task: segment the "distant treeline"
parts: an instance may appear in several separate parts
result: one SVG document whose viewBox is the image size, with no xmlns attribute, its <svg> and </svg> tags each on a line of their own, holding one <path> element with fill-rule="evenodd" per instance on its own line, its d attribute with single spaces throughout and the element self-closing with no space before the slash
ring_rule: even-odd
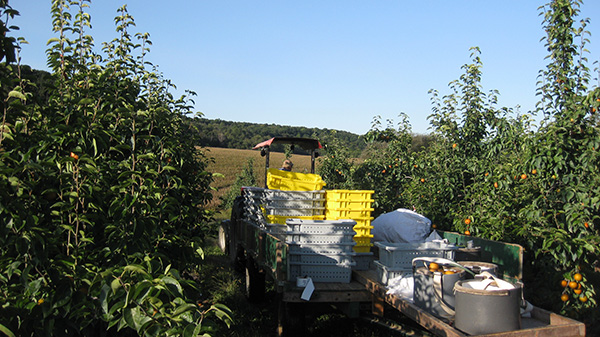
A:
<svg viewBox="0 0 600 337">
<path fill-rule="evenodd" d="M 344 146 L 352 156 L 359 157 L 363 150 L 366 148 L 366 144 L 362 136 L 350 132 L 338 130 L 267 124 L 227 121 L 219 119 L 194 118 L 189 121 L 195 125 L 200 133 L 201 145 L 199 146 L 243 149 L 250 149 L 261 142 L 277 136 L 289 137 L 317 138 L 324 144 L 333 143 L 340 146 Z M 412 151 L 418 151 L 427 146 L 432 140 L 430 135 L 413 135 L 412 146 Z M 284 148 L 275 148 L 272 150 L 284 152 Z"/>
<path fill-rule="evenodd" d="M 318 139 L 323 143 L 329 140 L 335 139 L 337 143 L 346 147 L 356 154 L 360 154 L 365 147 L 365 143 L 359 135 L 345 131 L 327 129 L 287 126 L 271 124 L 258 124 L 252 123 L 227 121 L 216 119 L 195 118 L 191 122 L 199 129 L 201 141 L 201 146 L 229 148 L 244 149 L 250 149 L 261 142 L 277 136 L 286 137 L 291 137 L 314 138 Z M 280 152 L 284 149 L 273 149 Z"/>
</svg>

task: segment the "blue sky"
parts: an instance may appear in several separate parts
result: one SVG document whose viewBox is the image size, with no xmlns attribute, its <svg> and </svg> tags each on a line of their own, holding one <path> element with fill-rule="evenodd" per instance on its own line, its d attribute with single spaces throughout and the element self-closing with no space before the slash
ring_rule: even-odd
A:
<svg viewBox="0 0 600 337">
<path fill-rule="evenodd" d="M 537 101 L 535 93 L 538 72 L 545 67 L 547 53 L 540 39 L 544 36 L 538 9 L 546 1 L 514 0 L 492 1 L 463 0 L 397 1 L 388 0 L 368 1 L 341 0 L 253 1 L 221 0 L 217 1 L 95 0 L 90 5 L 93 29 L 89 32 L 94 38 L 97 46 L 116 37 L 113 20 L 119 7 L 125 3 L 136 24 L 134 32 L 149 32 L 153 45 L 148 59 L 178 87 L 176 95 L 187 89 L 197 92 L 195 108 L 207 118 L 237 121 L 338 129 L 364 135 L 369 129 L 375 115 L 398 122 L 398 113 L 407 113 L 414 133 L 429 133 L 427 116 L 431 114 L 430 89 L 437 89 L 441 95 L 451 93 L 448 84 L 462 74 L 461 66 L 471 61 L 469 47 L 480 46 L 483 65 L 483 90 L 500 90 L 499 106 L 514 108 L 523 113 L 533 110 Z M 38 69 L 46 69 L 46 42 L 54 36 L 51 30 L 50 0 L 21 1 L 13 0 L 9 4 L 22 13 L 13 23 L 22 28 L 14 35 L 23 36 L 30 44 L 22 46 L 22 62 Z M 580 17 L 589 17 L 591 21 L 587 28 L 592 34 L 588 58 L 592 61 L 600 59 L 599 37 L 600 1 L 587 0 L 581 8 Z"/>
</svg>

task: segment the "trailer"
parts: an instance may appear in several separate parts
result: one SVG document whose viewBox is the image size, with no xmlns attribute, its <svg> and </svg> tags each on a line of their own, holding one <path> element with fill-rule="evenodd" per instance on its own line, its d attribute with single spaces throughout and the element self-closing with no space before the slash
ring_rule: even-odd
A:
<svg viewBox="0 0 600 337">
<path fill-rule="evenodd" d="M 378 279 L 376 271 L 372 268 L 362 271 L 352 271 L 352 280 L 348 283 L 315 283 L 315 290 L 308 302 L 300 298 L 304 288 L 298 287 L 295 282 L 288 281 L 287 272 L 289 246 L 278 237 L 247 221 L 239 221 L 234 214 L 231 220 L 223 223 L 221 233 L 222 245 L 229 254 L 232 261 L 245 272 L 246 295 L 250 301 L 260 301 L 265 293 L 265 278 L 272 279 L 276 288 L 278 304 L 278 321 L 277 336 L 286 336 L 302 327 L 303 306 L 319 303 L 334 305 L 352 318 L 362 315 L 360 308 L 370 308 L 371 313 L 377 316 L 383 316 L 385 307 L 397 310 L 436 336 L 446 336 L 461 337 L 467 335 L 456 329 L 452 325 L 420 308 L 410 301 L 399 296 L 387 293 L 387 289 Z M 585 336 L 585 325 L 575 320 L 534 307 L 529 318 L 522 318 L 522 329 L 492 335 L 496 337 L 531 336 Z M 520 272 L 522 264 L 515 265 L 513 261 L 522 261 L 522 249 L 515 245 L 469 237 L 465 238 L 457 233 L 443 233 L 444 236 L 460 240 L 475 239 L 486 253 L 481 256 L 489 262 L 493 261 L 509 269 L 507 273 Z M 498 250 L 502 251 L 504 262 L 496 255 L 491 255 Z"/>
<path fill-rule="evenodd" d="M 414 321 L 424 329 L 438 336 L 468 336 L 452 326 L 452 322 L 438 318 L 419 307 L 409 300 L 389 293 L 372 264 L 362 270 L 352 270 L 349 282 L 315 282 L 313 291 L 308 300 L 303 295 L 305 289 L 290 276 L 290 245 L 283 236 L 273 232 L 251 218 L 244 216 L 248 206 L 242 195 L 235 200 L 230 220 L 223 222 L 219 229 L 219 244 L 222 250 L 228 254 L 234 266 L 245 275 L 245 289 L 248 300 L 252 302 L 259 301 L 265 296 L 265 282 L 267 278 L 273 281 L 277 296 L 278 317 L 277 336 L 302 335 L 303 319 L 307 306 L 318 304 L 327 304 L 332 305 L 351 317 L 359 317 L 366 312 L 378 316 L 383 316 L 386 308 L 395 310 Z M 471 259 L 474 252 L 477 260 L 497 264 L 501 273 L 505 279 L 515 282 L 522 279 L 523 248 L 517 245 L 481 239 L 450 232 L 439 231 L 442 237 L 455 244 L 474 246 L 480 249 L 475 252 L 468 248 L 464 248 L 461 253 L 465 259 Z M 529 318 L 522 318 L 521 329 L 492 335 L 498 337 L 529 336 L 585 336 L 585 325 L 580 322 L 534 307 Z M 321 146 L 316 142 L 287 138 L 274 139 L 262 143 L 262 153 L 266 155 L 268 164 L 268 146 L 276 141 L 295 142 L 314 150 Z M 316 154 L 310 153 L 313 160 Z"/>
</svg>

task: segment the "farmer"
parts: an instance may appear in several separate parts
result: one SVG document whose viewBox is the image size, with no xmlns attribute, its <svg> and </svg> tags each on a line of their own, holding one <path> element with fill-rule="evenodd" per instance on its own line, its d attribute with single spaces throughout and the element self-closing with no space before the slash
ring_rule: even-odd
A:
<svg viewBox="0 0 600 337">
<path fill-rule="evenodd" d="M 280 170 L 287 171 L 291 171 L 293 167 L 293 164 L 291 160 L 287 159 L 285 160 L 284 160 L 281 168 L 280 169 Z"/>
</svg>

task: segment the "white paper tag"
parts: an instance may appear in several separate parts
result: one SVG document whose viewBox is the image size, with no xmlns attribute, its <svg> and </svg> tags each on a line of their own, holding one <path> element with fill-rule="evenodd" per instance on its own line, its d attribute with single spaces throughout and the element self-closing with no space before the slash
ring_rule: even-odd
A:
<svg viewBox="0 0 600 337">
<path fill-rule="evenodd" d="M 315 289 L 312 279 L 309 276 L 308 281 L 302 294 L 301 297 L 302 300 L 309 301 Z"/>
<path fill-rule="evenodd" d="M 297 280 L 296 286 L 300 288 L 305 288 L 308 282 L 309 278 L 307 277 L 302 277 L 304 278 L 298 277 Z"/>
</svg>

